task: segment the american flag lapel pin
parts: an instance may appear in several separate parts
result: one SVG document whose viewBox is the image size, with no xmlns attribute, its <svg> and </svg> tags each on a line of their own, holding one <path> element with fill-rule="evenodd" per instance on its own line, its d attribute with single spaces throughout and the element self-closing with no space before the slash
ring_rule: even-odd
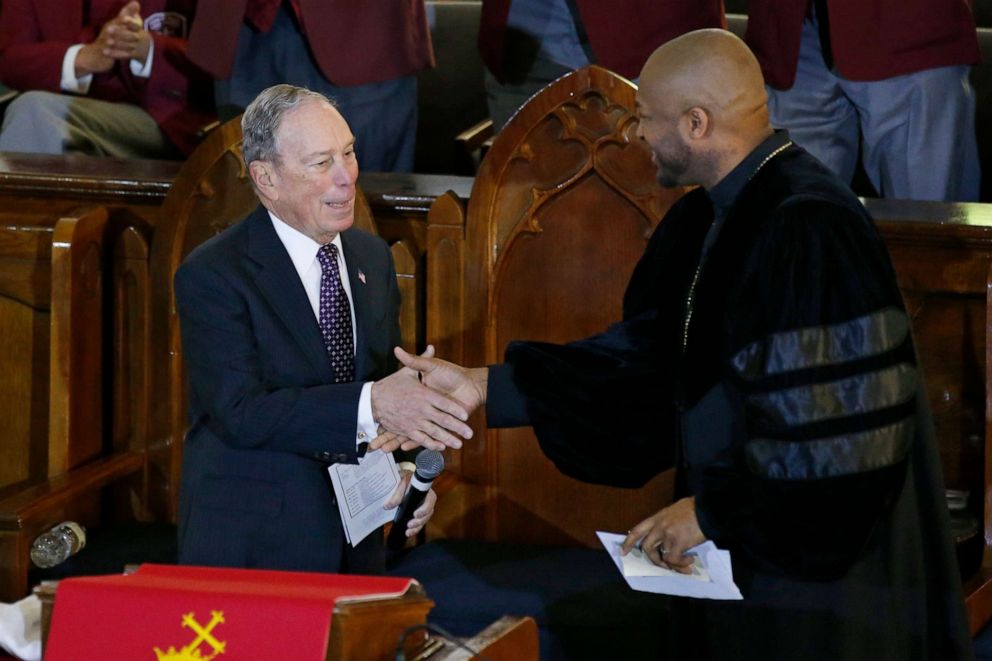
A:
<svg viewBox="0 0 992 661">
<path fill-rule="evenodd" d="M 366 284 L 366 277 L 363 271 L 359 269 L 358 273 L 358 277 L 360 281 L 364 284 Z"/>
</svg>

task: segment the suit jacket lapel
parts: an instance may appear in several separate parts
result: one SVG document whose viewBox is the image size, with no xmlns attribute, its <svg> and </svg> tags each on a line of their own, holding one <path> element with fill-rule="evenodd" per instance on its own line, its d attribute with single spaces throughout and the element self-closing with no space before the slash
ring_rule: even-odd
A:
<svg viewBox="0 0 992 661">
<path fill-rule="evenodd" d="M 307 355 L 310 363 L 322 381 L 330 382 L 333 374 L 317 321 L 299 276 L 286 250 L 275 231 L 265 208 L 261 206 L 244 222 L 249 223 L 248 256 L 261 266 L 255 277 L 258 289 L 283 323 L 291 335 Z"/>
<path fill-rule="evenodd" d="M 355 340 L 356 344 L 356 378 L 361 379 L 363 374 L 367 374 L 369 368 L 367 356 L 367 346 L 374 328 L 372 321 L 372 309 L 369 294 L 368 277 L 369 279 L 368 257 L 361 247 L 360 242 L 352 241 L 350 233 L 346 231 L 341 234 L 355 314 L 356 326 Z"/>
</svg>

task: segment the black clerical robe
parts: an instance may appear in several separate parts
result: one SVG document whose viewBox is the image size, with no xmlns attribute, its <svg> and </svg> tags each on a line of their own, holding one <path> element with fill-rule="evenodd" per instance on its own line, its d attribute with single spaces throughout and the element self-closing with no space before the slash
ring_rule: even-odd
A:
<svg viewBox="0 0 992 661">
<path fill-rule="evenodd" d="M 660 223 L 633 275 L 624 299 L 624 320 L 600 335 L 564 346 L 519 342 L 508 346 L 505 364 L 491 370 L 487 414 L 494 427 L 532 423 L 542 448 L 563 472 L 584 481 L 636 487 L 660 471 L 676 464 L 678 497 L 692 495 L 703 534 L 732 552 L 734 575 L 746 598 L 740 602 L 673 600 L 678 659 L 955 659 L 972 657 L 938 460 L 907 317 L 888 254 L 867 212 L 852 193 L 812 157 L 779 132 L 760 146 L 718 188 L 689 192 Z"/>
</svg>

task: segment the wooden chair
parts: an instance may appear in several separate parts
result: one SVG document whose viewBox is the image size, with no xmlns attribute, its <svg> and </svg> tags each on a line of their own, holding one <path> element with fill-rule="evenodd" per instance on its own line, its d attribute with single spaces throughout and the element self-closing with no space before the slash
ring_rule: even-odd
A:
<svg viewBox="0 0 992 661">
<path fill-rule="evenodd" d="M 135 406 L 132 413 L 120 415 L 139 427 L 138 436 L 144 434 L 149 460 L 149 506 L 157 519 L 174 521 L 181 468 L 183 438 L 187 427 L 185 409 L 187 401 L 179 329 L 172 280 L 178 266 L 193 248 L 246 216 L 258 203 L 241 156 L 240 116 L 214 129 L 191 155 L 178 174 L 164 202 L 159 222 L 149 248 L 148 239 L 137 231 L 124 236 L 118 256 L 123 268 L 137 269 L 119 294 L 122 304 L 117 342 L 130 357 L 121 363 L 131 367 L 119 371 L 122 395 L 127 392 Z M 417 312 L 418 262 L 411 247 L 402 239 L 391 246 L 403 301 L 400 314 L 404 345 L 412 351 L 418 323 Z M 355 206 L 355 226 L 376 234 L 376 227 L 364 196 L 359 191 Z M 147 255 L 147 277 L 141 270 L 142 258 Z"/>
<path fill-rule="evenodd" d="M 62 217 L 8 212 L 0 214 L 0 226 L 0 334 L 4 339 L 0 354 L 0 367 L 5 375 L 0 390 L 2 457 L 0 464 L 0 601 L 12 601 L 28 594 L 29 546 L 38 534 L 64 519 L 76 519 L 88 526 L 108 519 L 104 488 L 131 477 L 139 478 L 145 462 L 141 453 L 109 443 L 103 428 L 103 277 L 106 254 L 104 237 L 108 213 L 100 206 Z"/>
<path fill-rule="evenodd" d="M 683 191 L 663 189 L 655 182 L 648 149 L 636 136 L 633 84 L 603 69 L 591 66 L 564 77 L 532 98 L 497 135 L 479 170 L 467 210 L 453 193 L 438 198 L 429 213 L 427 235 L 427 336 L 441 357 L 472 366 L 500 361 L 506 344 L 515 338 L 564 342 L 597 332 L 621 317 L 621 299 L 627 281 L 656 223 Z M 447 472 L 435 483 L 441 495 L 427 535 L 434 540 L 411 550 L 392 571 L 417 577 L 437 603 L 431 619 L 458 634 L 469 635 L 485 622 L 505 614 L 534 616 L 539 628 L 542 658 L 609 657 L 662 654 L 663 602 L 629 590 L 595 538 L 595 530 L 623 530 L 671 502 L 671 474 L 662 474 L 638 491 L 589 485 L 563 476 L 541 452 L 530 429 L 484 430 L 480 414 L 472 422 L 477 434 L 461 451 L 450 454 Z M 603 649 L 605 639 L 621 647 Z"/>
<path fill-rule="evenodd" d="M 620 318 L 623 289 L 655 225 L 682 191 L 662 189 L 654 180 L 649 150 L 635 135 L 634 87 L 629 81 L 595 65 L 566 76 L 531 99 L 496 137 L 476 180 L 466 214 L 454 195 L 438 199 L 428 220 L 427 334 L 440 356 L 468 366 L 500 362 L 505 345 L 514 338 L 564 342 L 597 332 Z M 530 429 L 486 430 L 450 458 L 449 478 L 457 476 L 458 487 L 440 501 L 436 521 L 441 535 L 521 542 L 599 547 L 594 530 L 624 528 L 656 511 L 670 499 L 671 480 L 668 475 L 658 477 L 638 492 L 585 484 L 561 475 L 541 452 Z"/>
</svg>

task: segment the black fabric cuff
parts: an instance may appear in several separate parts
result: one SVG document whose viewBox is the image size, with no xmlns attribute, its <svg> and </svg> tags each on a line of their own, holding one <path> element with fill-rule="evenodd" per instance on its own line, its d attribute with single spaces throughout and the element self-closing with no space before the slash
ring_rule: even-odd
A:
<svg viewBox="0 0 992 661">
<path fill-rule="evenodd" d="M 514 381 L 514 367 L 509 364 L 498 364 L 488 366 L 486 414 L 488 426 L 492 428 L 501 428 L 527 426 L 531 424 L 527 408 L 527 400 Z"/>
</svg>

